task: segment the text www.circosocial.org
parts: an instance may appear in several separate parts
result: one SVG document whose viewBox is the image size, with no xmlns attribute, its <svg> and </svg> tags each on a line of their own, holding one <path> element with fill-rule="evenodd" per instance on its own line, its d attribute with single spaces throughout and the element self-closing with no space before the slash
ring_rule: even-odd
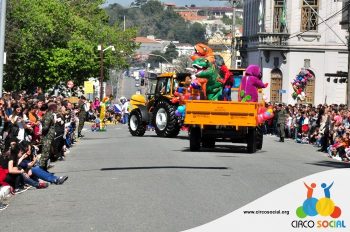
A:
<svg viewBox="0 0 350 232">
<path fill-rule="evenodd" d="M 248 211 L 243 211 L 244 214 L 248 214 L 261 215 L 273 215 L 280 214 L 289 215 L 289 211 L 287 210 L 252 210 Z"/>
</svg>

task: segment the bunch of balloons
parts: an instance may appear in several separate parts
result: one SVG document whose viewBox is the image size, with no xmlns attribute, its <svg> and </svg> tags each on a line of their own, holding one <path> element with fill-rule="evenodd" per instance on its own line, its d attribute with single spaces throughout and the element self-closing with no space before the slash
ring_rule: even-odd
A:
<svg viewBox="0 0 350 232">
<path fill-rule="evenodd" d="M 175 110 L 175 115 L 178 117 L 184 117 L 185 115 L 186 107 L 185 105 L 182 105 L 178 106 L 178 107 L 176 111 Z"/>
<path fill-rule="evenodd" d="M 305 88 L 307 84 L 310 79 L 314 78 L 313 74 L 308 70 L 303 68 L 296 77 L 292 83 L 292 86 L 294 91 L 292 94 L 293 99 L 295 100 L 299 100 L 304 101 L 306 96 L 305 93 Z"/>
<path fill-rule="evenodd" d="M 270 119 L 274 117 L 273 109 L 272 106 L 267 107 L 269 108 L 263 107 L 258 108 L 258 119 L 257 117 L 258 124 L 261 124 L 265 122 L 265 121 Z"/>
</svg>

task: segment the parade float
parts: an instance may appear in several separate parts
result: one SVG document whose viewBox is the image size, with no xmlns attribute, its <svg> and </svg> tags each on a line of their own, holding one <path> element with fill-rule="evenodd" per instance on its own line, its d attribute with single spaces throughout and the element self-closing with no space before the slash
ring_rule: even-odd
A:
<svg viewBox="0 0 350 232">
<path fill-rule="evenodd" d="M 163 73 L 157 77 L 155 86 L 148 95 L 148 99 L 138 99 L 139 104 L 130 112 L 129 131 L 134 136 L 143 136 L 149 124 L 154 126 L 156 134 L 163 137 L 174 137 L 178 135 L 181 126 L 186 125 L 189 131 L 190 151 L 198 151 L 201 147 L 210 148 L 215 147 L 215 143 L 221 141 L 238 143 L 247 143 L 247 149 L 249 153 L 253 153 L 262 148 L 263 137 L 260 125 L 274 116 L 271 108 L 267 109 L 258 88 L 263 88 L 268 85 L 257 86 L 257 82 L 261 83 L 261 75 L 259 70 L 260 77 L 255 77 L 258 73 L 249 73 L 244 76 L 244 69 L 230 70 L 218 58 L 209 47 L 203 44 L 197 44 L 195 48 L 195 53 L 190 57 L 193 61 L 192 66 L 195 71 L 191 73 Z M 241 88 L 241 80 L 245 81 L 245 89 Z M 248 92 L 249 86 L 254 86 Z M 257 92 L 252 94 L 253 89 Z M 135 94 L 132 98 L 136 98 Z"/>
</svg>

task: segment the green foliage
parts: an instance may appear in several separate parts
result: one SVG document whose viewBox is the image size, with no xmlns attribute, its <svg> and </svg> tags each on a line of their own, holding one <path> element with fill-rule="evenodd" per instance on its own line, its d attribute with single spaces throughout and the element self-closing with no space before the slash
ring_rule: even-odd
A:
<svg viewBox="0 0 350 232">
<path fill-rule="evenodd" d="M 108 24 L 108 14 L 99 6 L 105 1 L 101 0 L 94 1 L 76 0 L 19 0 L 15 1 L 9 1 L 7 13 L 6 43 L 5 48 L 7 52 L 7 64 L 5 68 L 6 74 L 4 80 L 5 88 L 14 90 L 23 89 L 35 86 L 49 87 L 62 81 L 73 80 L 76 85 L 80 85 L 89 78 L 99 76 L 100 60 L 97 45 L 102 43 L 106 46 L 113 44 L 118 52 L 114 53 L 109 50 L 104 52 L 105 59 L 104 64 L 105 69 L 113 67 L 124 67 L 128 65 L 124 54 L 131 54 L 138 47 L 132 40 L 136 35 L 136 30 L 133 28 L 123 31 L 119 28 Z M 123 56 L 120 51 L 123 51 Z"/>
<path fill-rule="evenodd" d="M 232 17 L 228 17 L 227 15 L 224 15 L 222 19 L 223 23 L 226 25 L 232 25 Z M 243 19 L 240 19 L 242 18 L 236 16 L 236 25 L 238 26 L 242 26 L 243 24 Z"/>
<path fill-rule="evenodd" d="M 146 3 L 147 3 L 148 0 L 136 0 L 132 2 L 131 5 L 132 6 L 139 6 L 137 7 L 144 5 Z"/>
<path fill-rule="evenodd" d="M 166 63 L 166 62 L 163 57 L 164 57 L 164 54 L 160 51 L 152 51 L 150 55 L 149 56 L 148 61 L 147 59 L 146 63 L 150 63 L 150 64 L 152 68 L 157 67 L 159 67 L 159 63 Z"/>
<path fill-rule="evenodd" d="M 206 42 L 205 35 L 205 27 L 198 23 L 190 24 L 192 23 L 187 22 L 178 14 L 172 9 L 165 9 L 159 1 L 147 1 L 147 2 L 139 5 L 139 9 L 134 7 L 125 9 L 121 6 L 117 4 L 110 5 L 105 9 L 110 17 L 110 23 L 119 27 L 122 28 L 124 16 L 126 20 L 126 27 L 132 27 L 134 26 L 138 28 L 138 35 L 141 36 L 153 35 L 157 38 L 160 38 L 166 40 L 176 40 L 182 43 L 189 43 L 194 44 L 200 42 Z"/>
<path fill-rule="evenodd" d="M 172 60 L 178 58 L 179 53 L 178 52 L 176 49 L 176 46 L 172 43 L 170 43 L 166 50 L 164 54 L 164 57 L 170 62 L 172 62 Z"/>
<path fill-rule="evenodd" d="M 163 53 L 160 51 L 155 51 L 151 52 L 147 61 L 145 62 L 151 64 L 151 67 L 159 67 L 159 63 L 172 63 L 173 60 L 178 58 L 179 53 L 178 52 L 176 49 L 176 46 L 172 43 L 170 43 L 167 48 L 165 52 Z"/>
</svg>

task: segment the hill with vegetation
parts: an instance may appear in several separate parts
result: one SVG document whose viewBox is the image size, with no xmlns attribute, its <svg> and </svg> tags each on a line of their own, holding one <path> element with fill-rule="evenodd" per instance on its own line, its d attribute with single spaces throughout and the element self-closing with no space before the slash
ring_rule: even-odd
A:
<svg viewBox="0 0 350 232">
<path fill-rule="evenodd" d="M 138 31 L 138 36 L 142 36 L 153 35 L 157 38 L 165 40 L 178 41 L 181 43 L 186 43 L 195 44 L 199 42 L 206 42 L 205 33 L 205 27 L 199 23 L 194 23 L 192 24 L 186 21 L 171 8 L 167 9 L 158 1 L 150 1 L 141 0 L 133 2 L 130 8 L 125 8 L 118 4 L 112 4 L 106 7 L 106 11 L 110 18 L 110 25 L 118 25 L 119 28 L 123 28 L 124 22 L 124 16 L 125 18 L 125 24 L 126 28 L 133 27 L 137 27 Z"/>
</svg>

